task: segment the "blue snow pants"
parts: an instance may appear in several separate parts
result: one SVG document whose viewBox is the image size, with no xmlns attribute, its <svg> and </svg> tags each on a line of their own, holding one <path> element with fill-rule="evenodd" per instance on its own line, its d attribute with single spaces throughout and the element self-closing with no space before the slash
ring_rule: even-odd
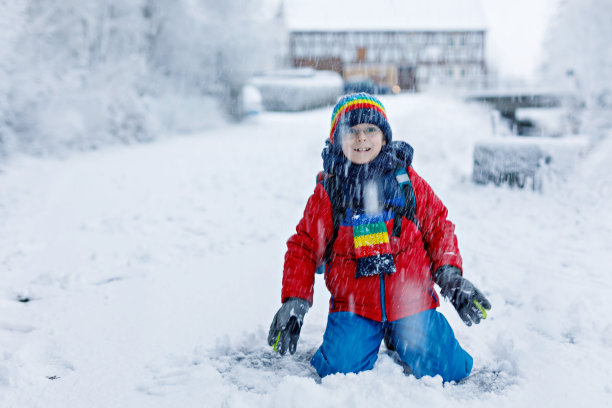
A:
<svg viewBox="0 0 612 408">
<path fill-rule="evenodd" d="M 415 377 L 440 375 L 445 382 L 461 380 L 470 374 L 474 360 L 459 344 L 452 329 L 444 316 L 434 308 L 396 321 L 388 322 L 379 322 L 365 318 L 350 312 L 334 312 L 329 314 L 322 344 L 313 357 L 311 363 L 321 377 L 331 374 L 357 372 L 372 369 L 377 359 L 379 348 L 386 331 L 390 343 L 404 363 L 408 365 Z"/>
</svg>

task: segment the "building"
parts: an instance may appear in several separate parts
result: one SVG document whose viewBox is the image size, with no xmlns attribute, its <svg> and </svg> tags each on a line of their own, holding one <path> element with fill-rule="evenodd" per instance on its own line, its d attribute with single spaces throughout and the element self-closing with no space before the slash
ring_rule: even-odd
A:
<svg viewBox="0 0 612 408">
<path fill-rule="evenodd" d="M 379 83 L 411 91 L 416 91 L 438 86 L 478 88 L 484 86 L 486 71 L 485 51 L 486 29 L 484 14 L 479 0 L 350 0 L 284 0 L 282 15 L 288 34 L 288 58 L 291 65 L 297 67 L 309 66 L 319 69 L 336 70 L 346 79 L 357 77 L 368 77 Z"/>
</svg>

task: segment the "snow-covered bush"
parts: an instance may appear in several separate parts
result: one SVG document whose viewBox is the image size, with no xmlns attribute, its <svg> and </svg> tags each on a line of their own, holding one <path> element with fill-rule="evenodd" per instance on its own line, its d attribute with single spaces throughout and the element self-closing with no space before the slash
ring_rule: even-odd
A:
<svg viewBox="0 0 612 408">
<path fill-rule="evenodd" d="M 343 91 L 343 80 L 338 73 L 331 71 L 316 71 L 310 68 L 299 68 L 301 69 L 281 70 L 272 72 L 253 78 L 250 83 L 259 89 L 262 95 L 264 109 L 272 111 L 299 111 L 334 104 Z"/>
</svg>

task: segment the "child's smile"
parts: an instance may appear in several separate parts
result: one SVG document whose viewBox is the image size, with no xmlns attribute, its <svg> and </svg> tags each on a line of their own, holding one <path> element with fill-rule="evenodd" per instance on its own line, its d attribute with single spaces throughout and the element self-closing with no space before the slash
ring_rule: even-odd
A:
<svg viewBox="0 0 612 408">
<path fill-rule="evenodd" d="M 352 127 L 342 134 L 342 149 L 345 156 L 354 164 L 364 164 L 376 159 L 382 148 L 386 143 L 382 131 L 375 125 L 367 123 L 363 123 Z"/>
</svg>

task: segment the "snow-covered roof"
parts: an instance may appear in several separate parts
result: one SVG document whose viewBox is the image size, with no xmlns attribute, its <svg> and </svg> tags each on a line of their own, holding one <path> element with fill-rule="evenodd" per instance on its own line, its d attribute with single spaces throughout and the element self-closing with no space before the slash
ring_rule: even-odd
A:
<svg viewBox="0 0 612 408">
<path fill-rule="evenodd" d="M 285 24 L 290 31 L 465 31 L 477 31 L 486 30 L 486 24 L 484 14 L 480 0 L 285 0 L 284 8 Z"/>
</svg>

